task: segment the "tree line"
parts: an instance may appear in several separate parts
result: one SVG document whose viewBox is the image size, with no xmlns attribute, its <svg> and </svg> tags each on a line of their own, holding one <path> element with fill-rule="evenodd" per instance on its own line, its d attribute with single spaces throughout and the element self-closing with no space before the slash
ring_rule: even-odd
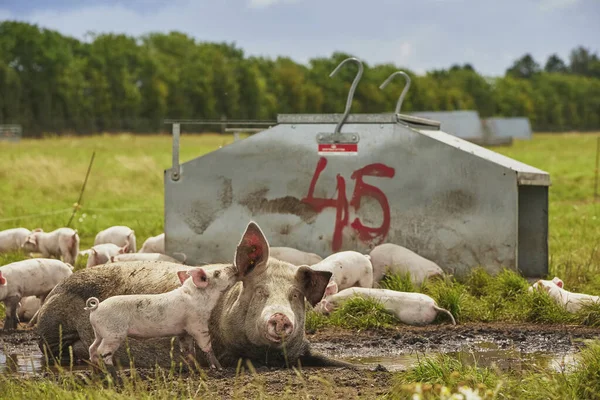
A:
<svg viewBox="0 0 600 400">
<path fill-rule="evenodd" d="M 138 38 L 120 34 L 91 34 L 88 41 L 82 41 L 28 23 L 5 21 L 0 23 L 0 124 L 17 123 L 23 126 L 24 135 L 35 136 L 48 132 L 80 134 L 117 131 L 148 132 L 166 131 L 165 119 L 275 119 L 278 113 L 335 113 L 344 111 L 348 90 L 357 70 L 354 65 L 345 66 L 332 79 L 328 76 L 340 62 L 351 55 L 338 52 L 327 58 L 313 58 L 305 66 L 285 57 L 271 58 L 245 56 L 244 52 L 233 44 L 201 42 L 181 32 L 153 33 Z M 493 116 L 527 116 L 536 131 L 600 130 L 600 58 L 583 46 L 572 50 L 568 63 L 556 55 L 551 55 L 542 68 L 528 53 L 513 64 L 502 77 L 489 78 L 481 75 L 470 64 L 456 65 L 444 70 L 434 70 L 422 75 L 392 64 L 365 65 L 364 73 L 356 91 L 352 108 L 352 113 L 376 113 L 393 111 L 404 82 L 400 77 L 383 90 L 378 87 L 390 74 L 400 69 L 409 74 L 412 84 L 402 106 L 402 112 L 476 109 L 482 118 Z"/>
</svg>

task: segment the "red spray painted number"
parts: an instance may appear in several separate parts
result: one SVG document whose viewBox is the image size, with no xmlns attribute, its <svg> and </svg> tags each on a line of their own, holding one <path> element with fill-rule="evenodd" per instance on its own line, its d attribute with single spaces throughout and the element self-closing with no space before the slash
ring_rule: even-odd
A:
<svg viewBox="0 0 600 400">
<path fill-rule="evenodd" d="M 327 199 L 313 197 L 317 181 L 327 165 L 327 158 L 321 157 L 318 162 L 310 184 L 308 194 L 302 201 L 313 206 L 316 211 L 320 212 L 326 208 L 336 208 L 336 216 L 332 244 L 332 250 L 337 252 L 341 248 L 343 230 L 348 226 L 349 218 L 349 205 L 357 211 L 360 209 L 361 197 L 368 196 L 374 198 L 381 206 L 383 214 L 383 221 L 380 227 L 371 227 L 363 225 L 358 217 L 349 225 L 358 232 L 359 239 L 363 241 L 373 241 L 377 239 L 383 240 L 388 234 L 390 227 L 390 212 L 389 203 L 384 193 L 378 188 L 363 182 L 363 176 L 373 176 L 387 178 L 393 178 L 396 170 L 381 163 L 370 164 L 353 172 L 350 177 L 355 181 L 354 191 L 349 203 L 346 196 L 346 181 L 340 174 L 336 174 L 336 182 L 337 198 Z"/>
</svg>

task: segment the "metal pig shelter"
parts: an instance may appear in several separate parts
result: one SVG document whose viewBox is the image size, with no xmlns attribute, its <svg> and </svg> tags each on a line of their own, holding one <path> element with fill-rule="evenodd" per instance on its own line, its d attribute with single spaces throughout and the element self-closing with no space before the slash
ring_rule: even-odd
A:
<svg viewBox="0 0 600 400">
<path fill-rule="evenodd" d="M 397 113 L 369 114 L 349 114 L 352 90 L 345 114 L 286 114 L 277 116 L 277 125 L 185 163 L 179 164 L 179 124 L 173 124 L 173 167 L 165 171 L 165 244 L 167 254 L 186 253 L 188 264 L 231 262 L 241 233 L 250 220 L 255 220 L 265 232 L 271 246 L 289 246 L 325 257 L 337 251 L 352 250 L 367 253 L 377 244 L 389 242 L 404 246 L 437 263 L 447 272 L 462 275 L 480 264 L 493 274 L 503 266 L 519 270 L 525 277 L 543 277 L 548 271 L 548 200 L 549 174 L 440 130 L 439 122 Z"/>
<path fill-rule="evenodd" d="M 486 127 L 494 137 L 511 137 L 517 139 L 531 139 L 533 134 L 529 118 L 524 117 L 503 118 L 496 117 L 487 119 L 483 121 Z"/>
</svg>

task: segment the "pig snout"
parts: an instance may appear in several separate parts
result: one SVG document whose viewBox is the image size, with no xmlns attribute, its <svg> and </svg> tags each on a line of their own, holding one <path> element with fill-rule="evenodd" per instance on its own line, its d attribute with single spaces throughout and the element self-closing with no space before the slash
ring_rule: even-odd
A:
<svg viewBox="0 0 600 400">
<path fill-rule="evenodd" d="M 281 313 L 276 313 L 271 316 L 267 322 L 267 338 L 274 342 L 281 342 L 281 336 L 286 336 L 290 335 L 293 331 L 293 324 L 287 316 Z"/>
</svg>

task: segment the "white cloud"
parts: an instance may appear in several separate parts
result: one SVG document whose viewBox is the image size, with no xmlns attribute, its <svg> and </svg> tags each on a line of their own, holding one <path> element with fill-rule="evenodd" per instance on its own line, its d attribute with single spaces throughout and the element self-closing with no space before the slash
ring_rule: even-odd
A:
<svg viewBox="0 0 600 400">
<path fill-rule="evenodd" d="M 249 7 L 254 8 L 265 8 L 276 5 L 277 4 L 290 4 L 295 3 L 299 0 L 249 0 Z"/>
<path fill-rule="evenodd" d="M 573 6 L 579 2 L 579 0 L 539 0 L 539 6 L 542 11 L 551 11 L 565 8 Z"/>
</svg>

